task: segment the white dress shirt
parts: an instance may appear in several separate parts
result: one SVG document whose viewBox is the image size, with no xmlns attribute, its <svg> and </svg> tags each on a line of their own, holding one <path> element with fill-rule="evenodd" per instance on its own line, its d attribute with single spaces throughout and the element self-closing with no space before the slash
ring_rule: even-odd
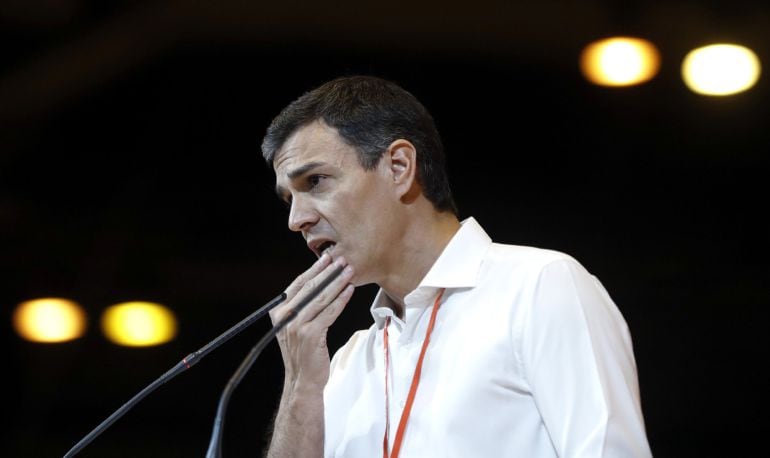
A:
<svg viewBox="0 0 770 458">
<path fill-rule="evenodd" d="M 645 432 L 630 334 L 625 321 L 602 285 L 573 258 L 555 251 L 494 243 L 472 217 L 465 221 L 417 288 L 405 297 L 404 320 L 398 318 L 388 306 L 389 298 L 380 290 L 371 309 L 375 323 L 367 330 L 357 331 L 332 359 L 330 378 L 325 389 L 325 457 L 382 457 L 385 417 L 383 326 L 390 316 L 389 336 L 390 346 L 390 448 L 394 439 L 434 302 L 441 288 L 445 289 L 422 369 L 422 375 L 404 437 L 401 458 L 456 457 L 651 457 Z"/>
</svg>

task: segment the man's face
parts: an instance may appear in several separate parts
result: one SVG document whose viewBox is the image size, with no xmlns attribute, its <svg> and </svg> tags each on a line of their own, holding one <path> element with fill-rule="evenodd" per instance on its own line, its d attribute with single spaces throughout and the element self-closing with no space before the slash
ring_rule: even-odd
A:
<svg viewBox="0 0 770 458">
<path fill-rule="evenodd" d="M 295 131 L 278 151 L 274 160 L 277 193 L 290 207 L 288 224 L 290 229 L 302 234 L 311 250 L 318 256 L 327 248 L 334 258 L 342 256 L 353 266 L 356 272 L 353 283 L 359 285 L 376 281 L 378 275 L 377 268 L 382 266 L 394 218 L 393 191 L 388 184 L 387 161 L 381 160 L 375 170 L 365 171 L 358 161 L 355 148 L 345 143 L 335 130 L 321 121 L 316 121 Z"/>
</svg>

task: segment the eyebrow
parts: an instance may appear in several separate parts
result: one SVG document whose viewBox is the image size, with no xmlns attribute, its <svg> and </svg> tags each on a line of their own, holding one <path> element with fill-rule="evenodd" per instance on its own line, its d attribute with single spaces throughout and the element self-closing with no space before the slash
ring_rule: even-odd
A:
<svg viewBox="0 0 770 458">
<path fill-rule="evenodd" d="M 289 180 L 293 180 L 305 174 L 309 171 L 316 168 L 327 164 L 323 162 L 315 161 L 303 165 L 287 173 Z M 275 191 L 278 196 L 281 200 L 284 200 L 283 195 L 286 189 L 279 185 L 276 185 Z"/>
<path fill-rule="evenodd" d="M 303 165 L 294 170 L 287 173 L 288 179 L 293 180 L 311 170 L 320 166 L 325 165 L 324 162 L 315 161 Z"/>
</svg>

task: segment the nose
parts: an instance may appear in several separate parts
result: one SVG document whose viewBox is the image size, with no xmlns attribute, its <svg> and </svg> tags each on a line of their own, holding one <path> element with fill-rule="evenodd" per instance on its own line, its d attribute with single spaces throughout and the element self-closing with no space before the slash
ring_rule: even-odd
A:
<svg viewBox="0 0 770 458">
<path fill-rule="evenodd" d="M 317 223 L 319 218 L 317 213 L 308 201 L 296 195 L 292 200 L 288 221 L 288 226 L 291 231 L 298 232 L 305 230 Z"/>
</svg>

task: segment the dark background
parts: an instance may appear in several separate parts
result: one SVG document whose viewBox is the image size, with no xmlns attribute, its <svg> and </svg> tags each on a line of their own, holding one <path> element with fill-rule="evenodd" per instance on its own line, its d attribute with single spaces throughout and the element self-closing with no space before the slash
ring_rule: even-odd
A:
<svg viewBox="0 0 770 458">
<path fill-rule="evenodd" d="M 770 142 L 767 76 L 748 92 L 723 99 L 689 93 L 679 77 L 679 63 L 689 49 L 718 39 L 749 45 L 767 65 L 770 60 L 770 7 L 746 2 L 436 2 L 290 2 L 268 5 L 256 2 L 13 0 L 0 5 L 0 238 L 0 292 L 5 380 L 0 449 L 1 456 L 60 456 L 113 411 L 167 369 L 274 296 L 313 261 L 301 238 L 286 229 L 287 212 L 274 196 L 272 171 L 262 162 L 258 147 L 266 126 L 284 105 L 312 87 L 339 75 L 365 73 L 393 79 L 416 95 L 433 113 L 445 141 L 454 193 L 463 217 L 474 215 L 496 241 L 556 249 L 573 255 L 603 281 L 632 330 L 649 441 L 656 456 L 739 456 L 766 448 L 768 258 L 767 187 Z M 243 357 L 269 326 L 262 321 L 150 396 L 91 444 L 81 456 L 202 456 L 205 452 L 220 391 Z M 280 393 L 282 369 L 277 347 L 271 344 L 234 394 L 227 420 L 224 452 L 229 456 L 259 456 Z M 576 62 L 581 48 L 591 40 L 618 33 L 643 36 L 658 44 L 663 57 L 661 73 L 646 85 L 621 89 L 596 88 L 582 79 Z M 131 349 L 111 345 L 98 331 L 98 316 L 106 306 L 124 300 L 153 300 L 173 308 L 181 325 L 177 340 L 155 348 Z M 20 301 L 43 296 L 68 297 L 84 305 L 92 322 L 86 337 L 59 345 L 27 344 L 10 327 L 11 310 Z M 377 289 L 361 287 L 329 336 L 334 351 L 354 329 L 369 326 L 368 304 Z"/>
</svg>

